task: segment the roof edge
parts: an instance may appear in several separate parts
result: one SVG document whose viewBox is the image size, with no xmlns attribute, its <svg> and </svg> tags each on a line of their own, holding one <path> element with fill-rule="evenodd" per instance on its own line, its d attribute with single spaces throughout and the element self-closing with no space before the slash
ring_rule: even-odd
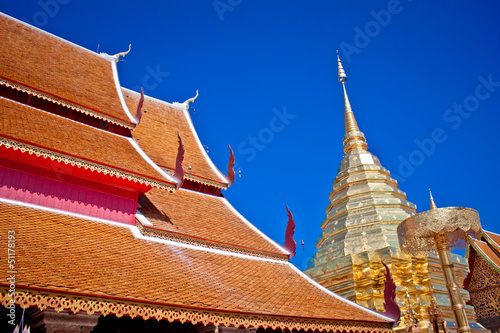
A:
<svg viewBox="0 0 500 333">
<path fill-rule="evenodd" d="M 168 106 L 176 109 L 182 111 L 186 119 L 190 129 L 198 145 L 198 147 L 202 154 L 205 159 L 214 173 L 219 177 L 219 181 L 227 187 L 228 183 L 227 179 L 220 171 L 215 165 L 206 152 L 195 129 L 191 118 L 189 114 L 189 111 L 180 106 L 183 104 L 175 104 L 167 102 L 151 96 L 145 95 L 145 97 L 157 102 Z M 130 89 L 122 87 L 122 89 L 138 94 L 139 93 Z"/>
<path fill-rule="evenodd" d="M 475 239 L 472 243 L 472 246 L 476 253 L 484 260 L 495 270 L 500 273 L 500 266 L 499 266 L 483 251 L 477 243 L 481 242 L 488 246 L 488 243 L 476 240 Z"/>
<path fill-rule="evenodd" d="M 91 109 L 79 104 L 66 100 L 54 95 L 41 91 L 20 83 L 1 77 L 0 78 L 0 85 L 2 85 L 28 94 L 33 95 L 44 100 L 60 105 L 95 118 L 101 119 L 132 130 L 135 127 L 131 124 L 101 112 Z M 33 106 L 27 105 L 31 107 Z"/>
<path fill-rule="evenodd" d="M 378 312 L 364 307 L 354 302 L 344 298 L 334 293 L 318 283 L 301 271 L 294 265 L 292 263 L 288 263 L 297 273 L 307 281 L 313 285 L 320 289 L 324 292 L 330 295 L 359 309 L 369 313 L 375 315 L 384 320 L 391 323 L 394 323 L 394 320 Z"/>
<path fill-rule="evenodd" d="M 238 217 L 253 230 L 270 243 L 274 245 L 281 253 L 289 255 L 290 253 L 283 248 L 283 247 L 273 240 L 254 225 L 249 221 L 237 210 L 233 207 L 225 197 L 220 197 L 220 200 Z"/>
<path fill-rule="evenodd" d="M 110 61 L 112 68 L 113 77 L 115 84 L 116 91 L 118 95 L 121 104 L 123 108 L 125 113 L 133 124 L 137 125 L 138 123 L 137 119 L 131 113 L 126 104 L 121 87 L 119 80 L 116 62 L 112 61 Z"/>
<path fill-rule="evenodd" d="M 205 325 L 209 324 L 227 326 L 264 328 L 312 331 L 345 331 L 351 333 L 358 331 L 363 331 L 371 333 L 392 333 L 392 328 L 386 323 L 337 320 L 333 319 L 293 317 L 256 313 L 235 312 L 164 304 L 152 301 L 140 301 L 124 299 L 102 295 L 92 295 L 81 293 L 76 293 L 46 290 L 45 288 L 37 288 L 18 285 L 16 289 L 15 303 L 24 308 L 33 307 L 58 309 L 58 311 L 68 310 L 74 313 L 85 312 L 90 315 L 94 313 L 100 313 L 104 315 L 113 314 L 119 317 L 127 315 L 132 318 L 139 317 L 145 319 L 154 318 L 158 320 L 166 319 L 170 321 L 188 321 L 194 324 L 201 323 Z M 0 303 L 5 307 L 10 304 L 12 297 L 8 291 L 8 286 L 0 285 Z"/>
<path fill-rule="evenodd" d="M 38 147 L 34 145 L 12 139 L 0 135 L 0 147 L 3 146 L 8 149 L 20 150 L 23 153 L 35 154 L 38 157 L 48 158 L 54 161 L 62 162 L 80 168 L 88 169 L 93 172 L 97 172 L 138 183 L 171 191 L 175 191 L 175 180 L 170 180 L 171 177 L 165 178 L 166 182 L 156 179 L 126 171 L 110 166 L 86 160 L 85 159 L 58 152 L 45 148 Z"/>
<path fill-rule="evenodd" d="M 248 256 L 288 262 L 288 255 L 279 253 L 256 249 L 235 244 L 225 243 L 193 236 L 186 234 L 178 233 L 155 227 L 139 210 L 137 215 L 136 213 L 136 225 L 143 236 L 150 237 L 154 237 L 169 241 L 212 249 L 217 250 L 226 251 L 232 253 L 243 254 Z"/>
<path fill-rule="evenodd" d="M 19 23 L 30 27 L 41 33 L 48 35 L 66 43 L 68 43 L 74 46 L 92 54 L 101 58 L 104 58 L 96 52 L 93 51 L 75 43 L 53 34 L 45 30 L 39 28 L 30 24 L 30 23 L 20 20 L 2 12 L 0 12 L 0 16 L 3 16 L 8 18 Z"/>
<path fill-rule="evenodd" d="M 166 172 L 160 167 L 150 159 L 150 158 L 140 147 L 134 139 L 127 137 L 126 138 L 127 140 L 142 158 L 156 171 L 166 179 L 174 184 L 177 184 L 177 182 L 171 175 Z"/>
<path fill-rule="evenodd" d="M 491 238 L 490 234 L 500 237 L 500 234 L 495 233 L 490 231 L 483 230 L 482 236 L 486 239 L 487 243 L 495 249 L 500 252 L 500 244 L 499 244 Z"/>
<path fill-rule="evenodd" d="M 197 183 L 209 186 L 215 187 L 219 189 L 227 189 L 227 188 L 226 184 L 209 179 L 205 177 L 197 176 L 199 175 L 190 174 L 189 171 L 185 172 L 183 178 Z M 169 174 L 173 176 L 175 172 L 175 170 L 161 165 L 158 165 L 163 169 Z"/>
<path fill-rule="evenodd" d="M 187 109 L 180 109 L 184 111 L 183 112 L 189 125 L 195 139 L 202 154 L 206 160 L 213 172 L 218 176 L 220 181 L 227 187 L 229 183 L 227 179 L 215 165 L 203 147 L 203 146 L 199 137 L 194 127 L 194 125 Z"/>
</svg>

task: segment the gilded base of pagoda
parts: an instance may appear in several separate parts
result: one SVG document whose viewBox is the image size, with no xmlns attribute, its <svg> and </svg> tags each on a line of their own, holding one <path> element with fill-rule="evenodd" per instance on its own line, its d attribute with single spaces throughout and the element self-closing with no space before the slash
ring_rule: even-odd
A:
<svg viewBox="0 0 500 333">
<path fill-rule="evenodd" d="M 368 308 L 382 312 L 384 311 L 384 290 L 385 282 L 384 269 L 381 263 L 382 259 L 389 267 L 393 278 L 397 286 L 396 299 L 402 311 L 402 317 L 399 326 L 393 330 L 397 332 L 407 332 L 408 318 L 404 318 L 407 307 L 404 302 L 406 293 L 409 294 L 418 324 L 423 332 L 434 332 L 429 317 L 429 305 L 434 296 L 439 307 L 443 313 L 444 320 L 448 322 L 455 322 L 448 296 L 444 278 L 439 260 L 435 255 L 417 257 L 408 255 L 395 248 L 388 247 L 379 250 L 340 257 L 324 264 L 308 269 L 305 273 L 330 290 L 348 299 Z M 460 286 L 468 271 L 466 259 L 453 254 L 455 269 Z M 466 306 L 467 315 L 470 322 L 476 322 L 472 306 Z M 469 300 L 469 295 L 465 290 L 461 290 L 462 296 L 465 301 Z M 447 332 L 453 332 L 457 329 L 448 327 Z"/>
</svg>

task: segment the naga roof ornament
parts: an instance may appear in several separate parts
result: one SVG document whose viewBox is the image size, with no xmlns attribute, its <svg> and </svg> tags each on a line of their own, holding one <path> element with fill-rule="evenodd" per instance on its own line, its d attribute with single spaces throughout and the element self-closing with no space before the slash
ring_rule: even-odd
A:
<svg viewBox="0 0 500 333">
<path fill-rule="evenodd" d="M 183 162 L 185 150 L 182 138 L 178 132 L 177 134 L 179 142 L 178 151 L 176 159 L 176 166 L 175 171 L 173 177 L 177 182 L 176 190 L 177 189 L 179 189 L 182 185 L 184 178 L 185 171 L 183 166 Z"/>
<path fill-rule="evenodd" d="M 121 52 L 114 55 L 110 55 L 104 52 L 102 52 L 98 53 L 102 56 L 111 60 L 114 60 L 116 63 L 119 62 L 120 55 L 121 57 L 125 57 L 131 50 L 131 44 L 129 44 L 129 47 L 127 51 Z"/>
<path fill-rule="evenodd" d="M 287 205 L 286 207 L 288 218 L 287 227 L 285 233 L 285 237 L 284 248 L 288 251 L 290 252 L 289 260 L 295 256 L 296 250 L 296 243 L 293 237 L 293 236 L 295 232 L 295 227 L 296 225 L 293 216 L 288 207 Z"/>
<path fill-rule="evenodd" d="M 228 166 L 227 177 L 226 177 L 228 181 L 228 187 L 232 185 L 234 183 L 235 177 L 235 173 L 234 169 L 235 159 L 233 152 L 230 145 L 228 145 L 229 149 L 230 155 Z"/>
<path fill-rule="evenodd" d="M 188 99 L 184 102 L 183 103 L 175 102 L 172 104 L 179 106 L 181 106 L 183 109 L 188 110 L 189 108 L 189 104 L 190 102 L 194 102 L 198 96 L 198 90 L 196 90 L 196 95 L 193 97 Z"/>
<path fill-rule="evenodd" d="M 138 104 L 135 119 L 136 117 L 137 125 L 139 125 L 141 119 L 143 114 L 142 111 L 143 106 L 145 97 L 144 96 L 143 88 L 141 86 L 141 96 L 139 101 Z"/>
<path fill-rule="evenodd" d="M 401 310 L 399 306 L 395 300 L 396 294 L 396 285 L 393 279 L 390 271 L 388 266 L 382 261 L 381 263 L 385 268 L 385 274 L 384 272 L 385 277 L 384 298 L 384 307 L 385 311 L 382 314 L 394 320 L 394 327 L 396 327 L 400 318 L 401 314 Z"/>
</svg>

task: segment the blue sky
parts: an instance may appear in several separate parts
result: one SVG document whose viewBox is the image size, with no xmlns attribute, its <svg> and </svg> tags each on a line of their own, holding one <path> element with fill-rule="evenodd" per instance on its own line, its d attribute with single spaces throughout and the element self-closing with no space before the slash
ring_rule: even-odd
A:
<svg viewBox="0 0 500 333">
<path fill-rule="evenodd" d="M 132 43 L 132 51 L 118 66 L 121 86 L 134 89 L 144 86 L 146 94 L 169 102 L 186 100 L 199 91 L 192 116 L 199 135 L 216 165 L 226 173 L 229 143 L 233 148 L 243 176 L 224 194 L 240 212 L 274 240 L 283 244 L 287 218 L 285 204 L 293 213 L 297 224 L 295 239 L 305 241 L 305 251 L 299 246 L 293 263 L 303 270 L 314 252 L 332 183 L 342 156 L 342 137 L 344 132 L 342 88 L 337 79 L 335 50 L 339 49 L 348 78 L 346 86 L 359 127 L 365 134 L 370 149 L 399 182 L 400 187 L 421 212 L 429 208 L 428 187 L 432 189 L 438 207 L 465 206 L 479 210 L 484 229 L 500 233 L 497 217 L 499 180 L 500 38 L 500 3 L 493 1 L 365 1 L 254 1 L 247 0 L 185 1 L 93 1 L 59 0 L 19 1 L 0 2 L 0 11 L 94 51 L 112 54 L 126 50 Z"/>
</svg>

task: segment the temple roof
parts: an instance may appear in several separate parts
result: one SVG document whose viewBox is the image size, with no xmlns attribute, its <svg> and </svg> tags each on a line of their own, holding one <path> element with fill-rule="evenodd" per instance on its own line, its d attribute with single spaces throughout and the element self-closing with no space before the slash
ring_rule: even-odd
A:
<svg viewBox="0 0 500 333">
<path fill-rule="evenodd" d="M 56 103 L 70 107 L 78 111 L 131 128 L 137 123 L 130 113 L 124 101 L 117 76 L 116 63 L 109 59 L 22 22 L 0 13 L 0 84 L 9 86 L 33 94 Z"/>
<path fill-rule="evenodd" d="M 111 200 L 126 191 L 133 210 L 127 223 L 110 221 L 106 214 L 88 216 L 82 211 L 71 211 L 65 205 L 41 206 L 40 201 L 26 201 L 23 195 L 0 198 L 0 234 L 15 235 L 15 302 L 17 306 L 64 311 L 108 314 L 164 320 L 229 326 L 297 330 L 390 333 L 393 320 L 342 298 L 317 285 L 288 261 L 288 253 L 247 221 L 223 197 L 204 194 L 180 188 L 174 195 L 169 193 L 176 182 L 168 173 L 173 173 L 178 149 L 177 132 L 181 134 L 185 148 L 184 166 L 189 180 L 220 189 L 227 187 L 228 181 L 212 163 L 198 138 L 185 104 L 171 104 L 147 97 L 139 125 L 128 109 L 136 111 L 140 94 L 120 88 L 113 58 L 96 54 L 2 14 L 0 18 L 1 47 L 0 64 L 0 152 L 4 167 L 41 177 L 49 168 L 58 175 L 67 172 L 70 176 L 47 183 L 63 182 L 61 201 L 72 198 L 74 188 L 92 182 L 100 185 L 103 179 L 109 183 L 93 187 L 93 194 L 112 185 L 113 196 L 106 196 L 103 200 Z M 7 306 L 12 299 L 7 280 L 13 265 L 6 256 L 0 256 L 0 304 Z M 34 95 L 43 99 L 43 108 L 28 106 Z M 132 189 L 118 177 L 146 185 Z M 101 122 L 86 116 L 73 117 L 76 113 L 64 107 L 107 121 Z M 108 121 L 129 128 L 114 132 Z M 67 164 L 67 171 L 57 171 L 53 164 Z M 15 193 L 26 191 L 28 186 L 20 184 Z M 136 201 L 139 195 L 138 210 L 135 215 Z"/>
<path fill-rule="evenodd" d="M 480 240 L 473 239 L 471 244 L 474 251 L 490 264 L 490 266 L 496 270 L 500 273 L 500 235 L 487 231 L 483 230 L 482 236 Z"/>
<path fill-rule="evenodd" d="M 177 190 L 174 194 L 157 189 L 152 189 L 138 200 L 140 205 L 139 211 L 154 225 L 148 229 L 164 231 L 171 234 L 168 238 L 181 240 L 188 236 L 188 241 L 218 248 L 222 247 L 230 251 L 236 251 L 259 256 L 287 259 L 289 253 L 262 233 L 235 210 L 225 198 L 208 195 L 182 189 Z"/>
<path fill-rule="evenodd" d="M 248 315 L 260 315 L 261 325 L 265 327 L 265 315 L 275 316 L 273 320 L 293 322 L 293 318 L 357 322 L 365 326 L 368 321 L 385 325 L 391 321 L 383 316 L 345 300 L 322 288 L 303 274 L 289 262 L 264 259 L 182 244 L 140 235 L 136 227 L 116 224 L 107 224 L 52 212 L 4 203 L 0 203 L 0 220 L 10 222 L 0 224 L 1 233 L 7 235 L 8 230 L 16 230 L 16 298 L 35 289 L 43 295 L 38 298 L 32 298 L 29 302 L 38 302 L 44 298 L 43 292 L 61 295 L 78 295 L 79 299 L 95 299 L 120 303 L 127 302 L 152 307 L 173 306 L 180 312 L 194 309 L 235 314 L 242 320 Z M 6 279 L 7 271 L 6 256 L 0 256 L 2 282 Z M 229 324 L 245 324 L 227 319 Z M 120 314 L 129 314 L 130 307 Z M 48 307 L 65 305 L 52 303 Z M 196 318 L 190 318 L 191 322 L 196 322 Z"/>
<path fill-rule="evenodd" d="M 0 97 L 0 139 L 0 145 L 8 148 L 19 149 L 29 155 L 34 153 L 38 156 L 49 157 L 54 160 L 62 161 L 101 172 L 107 172 L 121 178 L 148 183 L 153 186 L 165 187 L 172 187 L 175 182 L 171 177 L 147 159 L 131 139 L 98 129 L 43 111 Z"/>
<path fill-rule="evenodd" d="M 156 164 L 171 171 L 175 170 L 175 164 L 178 146 L 178 142 L 177 131 L 181 135 L 185 148 L 185 152 L 183 164 L 186 172 L 185 178 L 190 179 L 204 184 L 226 188 L 228 183 L 227 180 L 215 166 L 206 153 L 198 137 L 193 125 L 188 111 L 172 105 L 166 102 L 145 96 L 143 108 L 144 112 L 139 125 L 133 130 L 132 135 L 139 143 L 141 147 Z M 122 87 L 126 102 L 130 110 L 136 110 L 140 98 L 140 94 Z"/>
<path fill-rule="evenodd" d="M 483 236 L 492 247 L 499 251 L 500 251 L 500 235 L 495 233 L 483 230 Z"/>
</svg>

